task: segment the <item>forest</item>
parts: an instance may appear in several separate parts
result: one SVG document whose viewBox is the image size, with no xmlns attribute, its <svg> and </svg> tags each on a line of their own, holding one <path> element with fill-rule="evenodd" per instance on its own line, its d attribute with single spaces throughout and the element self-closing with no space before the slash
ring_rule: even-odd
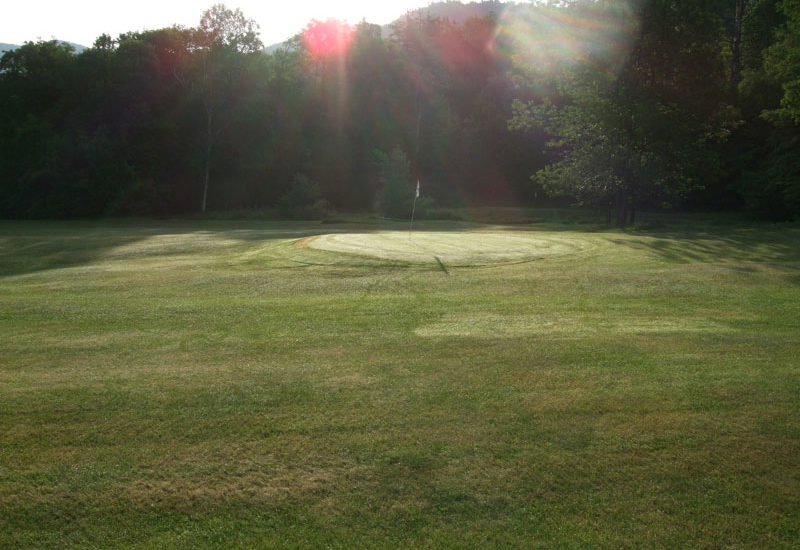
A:
<svg viewBox="0 0 800 550">
<path fill-rule="evenodd" d="M 285 217 L 319 217 L 330 211 L 374 212 L 389 217 L 408 216 L 417 180 L 422 184 L 417 213 L 433 217 L 449 208 L 479 205 L 579 205 L 606 210 L 610 223 L 632 224 L 641 210 L 737 210 L 761 219 L 786 220 L 800 217 L 800 0 L 565 0 L 545 3 L 440 4 L 406 14 L 387 29 L 365 22 L 313 21 L 280 47 L 265 49 L 258 36 L 258 24 L 240 11 L 217 3 L 202 14 L 196 28 L 175 27 L 98 37 L 92 47 L 80 52 L 56 40 L 29 42 L 2 55 L 0 67 L 0 218 L 78 218 L 108 216 L 168 216 L 243 210 L 272 210 Z"/>
</svg>

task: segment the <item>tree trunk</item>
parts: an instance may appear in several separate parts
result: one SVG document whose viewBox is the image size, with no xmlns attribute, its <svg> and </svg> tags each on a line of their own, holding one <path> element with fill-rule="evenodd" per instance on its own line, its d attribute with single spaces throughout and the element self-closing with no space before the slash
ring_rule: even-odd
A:
<svg viewBox="0 0 800 550">
<path fill-rule="evenodd" d="M 743 17 L 747 2 L 747 0 L 735 0 L 735 21 L 733 35 L 731 55 L 731 64 L 730 85 L 732 93 L 736 93 L 737 88 L 741 78 L 741 38 Z"/>
<path fill-rule="evenodd" d="M 626 226 L 635 222 L 636 211 L 635 206 L 634 193 L 628 189 L 620 189 L 615 192 L 614 199 L 609 205 L 607 213 L 607 221 L 610 226 L 612 209 L 614 210 L 615 216 L 615 224 L 620 227 Z"/>
<path fill-rule="evenodd" d="M 207 206 L 207 197 L 210 178 L 211 154 L 212 156 L 214 138 L 213 125 L 213 109 L 208 102 L 206 105 L 207 125 L 205 160 L 204 183 L 203 187 L 202 204 L 201 210 L 203 214 L 206 212 Z"/>
<path fill-rule="evenodd" d="M 627 225 L 627 194 L 622 190 L 617 190 L 615 196 L 616 218 L 616 225 L 621 227 Z"/>
<path fill-rule="evenodd" d="M 210 175 L 210 155 L 207 155 L 205 163 L 205 167 L 204 182 L 202 198 L 202 207 L 201 209 L 202 213 L 206 213 L 207 203 L 207 197 Z"/>
</svg>

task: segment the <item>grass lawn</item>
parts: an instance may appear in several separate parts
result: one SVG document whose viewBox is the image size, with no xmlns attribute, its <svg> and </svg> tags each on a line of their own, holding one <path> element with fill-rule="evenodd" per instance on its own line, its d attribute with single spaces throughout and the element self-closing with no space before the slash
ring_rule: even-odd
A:
<svg viewBox="0 0 800 550">
<path fill-rule="evenodd" d="M 225 221 L 0 222 L 0 548 L 190 548 L 800 548 L 800 227 L 706 222 L 698 218 L 637 230 L 608 230 L 590 224 L 543 222 L 507 226 L 420 222 L 410 236 L 406 224 Z"/>
</svg>

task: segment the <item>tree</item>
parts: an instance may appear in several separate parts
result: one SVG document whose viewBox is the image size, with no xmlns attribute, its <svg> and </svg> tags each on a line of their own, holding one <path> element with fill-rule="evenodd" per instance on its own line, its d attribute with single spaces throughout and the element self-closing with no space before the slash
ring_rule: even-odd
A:
<svg viewBox="0 0 800 550">
<path fill-rule="evenodd" d="M 741 196 L 747 209 L 760 217 L 776 220 L 800 217 L 800 157 L 797 153 L 800 142 L 800 25 L 800 0 L 762 0 L 753 4 L 747 13 L 743 25 L 743 76 L 739 89 L 739 100 L 746 122 L 735 135 L 735 139 L 729 155 L 728 170 L 731 174 L 730 187 Z"/>
<path fill-rule="evenodd" d="M 573 62 L 547 83 L 553 91 L 542 100 L 515 103 L 511 128 L 543 127 L 554 137 L 549 144 L 557 162 L 536 173 L 536 178 L 552 192 L 569 194 L 588 204 L 607 204 L 617 224 L 623 225 L 634 221 L 637 205 L 674 203 L 684 197 L 690 189 L 703 183 L 703 177 L 715 177 L 709 143 L 725 137 L 733 121 L 731 111 L 724 102 L 726 85 L 724 65 L 720 47 L 721 30 L 719 20 L 709 11 L 688 0 L 647 0 L 640 5 L 638 30 L 630 37 L 631 47 L 618 74 L 607 71 L 615 63 L 601 57 L 588 58 L 588 62 Z M 601 3 L 578 3 L 561 9 L 570 10 L 572 18 L 599 19 L 615 15 L 613 9 Z M 595 37 L 602 42 L 609 37 Z"/>
<path fill-rule="evenodd" d="M 76 199 L 69 183 L 65 179 L 67 167 L 65 149 L 69 144 L 62 133 L 71 108 L 70 101 L 74 67 L 74 52 L 72 47 L 54 40 L 45 42 L 28 42 L 18 49 L 6 52 L 0 61 L 0 95 L 3 106 L 0 116 L 0 214 L 26 217 L 45 217 L 57 214 L 59 203 Z"/>
<path fill-rule="evenodd" d="M 731 58 L 730 81 L 732 90 L 735 91 L 741 80 L 742 65 L 741 54 L 741 42 L 743 22 L 746 9 L 750 0 L 734 0 L 735 6 L 735 16 L 731 50 Z"/>
<path fill-rule="evenodd" d="M 778 4 L 778 8 L 786 18 L 784 25 L 778 29 L 775 42 L 764 52 L 764 68 L 767 75 L 780 84 L 783 91 L 779 107 L 768 112 L 764 115 L 776 119 L 782 119 L 791 120 L 795 125 L 800 125 L 800 0 L 783 0 Z"/>
<path fill-rule="evenodd" d="M 219 47 L 228 48 L 242 54 L 254 53 L 263 50 L 263 44 L 259 37 L 259 26 L 254 20 L 246 18 L 240 9 L 230 10 L 223 4 L 215 4 L 203 13 L 199 24 L 200 40 L 206 47 Z"/>
<path fill-rule="evenodd" d="M 221 4 L 216 4 L 204 12 L 195 36 L 195 57 L 197 61 L 196 77 L 192 83 L 197 89 L 204 116 L 205 129 L 203 163 L 203 188 L 201 206 L 201 212 L 206 213 L 213 154 L 217 139 L 224 123 L 225 113 L 221 112 L 235 99 L 231 94 L 237 75 L 241 68 L 242 55 L 260 51 L 263 47 L 258 35 L 258 26 L 253 20 L 245 18 L 240 9 L 232 11 Z"/>
</svg>

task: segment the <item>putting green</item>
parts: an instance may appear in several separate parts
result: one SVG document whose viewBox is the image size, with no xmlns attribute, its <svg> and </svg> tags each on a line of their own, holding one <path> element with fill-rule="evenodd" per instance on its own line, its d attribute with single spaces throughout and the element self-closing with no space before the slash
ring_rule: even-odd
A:
<svg viewBox="0 0 800 550">
<path fill-rule="evenodd" d="M 582 252 L 595 247 L 596 243 L 588 236 L 579 234 L 565 236 L 544 232 L 504 229 L 481 229 L 453 231 L 380 231 L 365 233 L 349 233 L 327 234 L 305 240 L 303 246 L 313 249 L 379 259 L 424 264 L 435 262 L 449 266 L 475 266 L 528 261 L 548 257 L 566 255 Z"/>
</svg>

